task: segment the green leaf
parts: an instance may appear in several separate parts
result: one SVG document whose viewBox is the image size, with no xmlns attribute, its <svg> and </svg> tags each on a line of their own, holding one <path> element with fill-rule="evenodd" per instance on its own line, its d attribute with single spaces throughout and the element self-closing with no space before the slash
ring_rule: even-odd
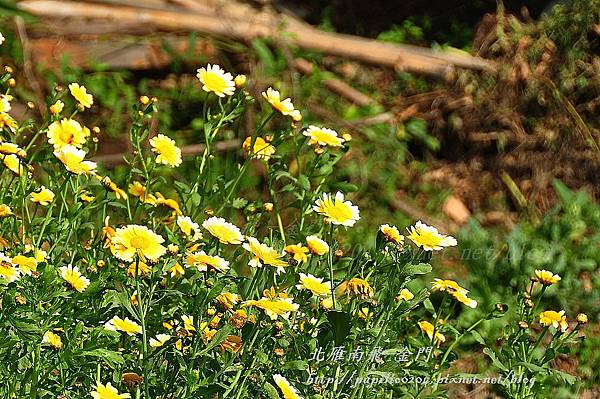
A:
<svg viewBox="0 0 600 399">
<path fill-rule="evenodd" d="M 351 326 L 351 318 L 350 314 L 346 312 L 336 311 L 332 311 L 327 313 L 327 317 L 330 324 L 331 324 L 334 337 L 335 344 L 338 345 L 342 344 L 350 332 Z"/>
<path fill-rule="evenodd" d="M 492 364 L 499 369 L 503 371 L 508 372 L 508 368 L 502 364 L 503 363 L 497 358 L 495 353 L 489 348 L 484 348 L 483 351 L 485 354 L 489 356 L 492 361 Z"/>
<path fill-rule="evenodd" d="M 81 352 L 79 356 L 88 357 L 96 357 L 101 359 L 105 361 L 112 367 L 119 364 L 124 364 L 124 359 L 121 354 L 117 352 L 111 351 L 107 349 L 99 348 L 93 350 L 85 351 Z"/>
<path fill-rule="evenodd" d="M 402 275 L 408 276 L 428 274 L 432 271 L 432 268 L 430 264 L 426 263 L 420 263 L 415 265 L 411 264 L 406 265 L 402 270 Z"/>
<path fill-rule="evenodd" d="M 265 382 L 263 385 L 265 392 L 270 399 L 280 399 L 277 389 L 271 384 L 269 382 Z"/>
<path fill-rule="evenodd" d="M 485 346 L 486 344 L 484 339 L 476 330 L 472 330 L 471 333 L 471 334 L 478 343 Z"/>
<path fill-rule="evenodd" d="M 308 362 L 305 360 L 293 360 L 285 363 L 283 367 L 284 370 L 304 370 L 308 369 Z"/>
</svg>

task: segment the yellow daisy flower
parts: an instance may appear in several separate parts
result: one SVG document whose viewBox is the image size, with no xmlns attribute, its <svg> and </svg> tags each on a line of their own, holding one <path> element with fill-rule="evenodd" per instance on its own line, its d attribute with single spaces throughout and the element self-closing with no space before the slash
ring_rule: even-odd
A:
<svg viewBox="0 0 600 399">
<path fill-rule="evenodd" d="M 93 399 L 126 399 L 131 398 L 130 394 L 128 393 L 123 394 L 119 394 L 117 389 L 112 386 L 110 382 L 104 385 L 98 381 L 94 391 L 91 392 Z"/>
<path fill-rule="evenodd" d="M 226 310 L 232 309 L 240 302 L 241 298 L 238 294 L 228 292 L 221 294 L 215 298 L 215 299 L 222 308 Z"/>
<path fill-rule="evenodd" d="M 21 158 L 25 157 L 27 154 L 25 151 L 16 144 L 7 142 L 0 142 L 0 154 L 8 155 L 12 155 L 12 154 L 16 155 Z"/>
<path fill-rule="evenodd" d="M 422 248 L 426 251 L 435 251 L 443 249 L 445 247 L 454 246 L 458 245 L 456 239 L 450 236 L 439 233 L 435 227 L 429 226 L 418 220 L 415 225 L 407 229 L 409 233 L 408 238 L 416 244 L 417 246 Z"/>
<path fill-rule="evenodd" d="M 140 276 L 144 277 L 150 275 L 152 271 L 152 267 L 151 267 L 144 262 L 141 261 L 137 262 L 133 261 L 129 266 L 127 270 L 127 275 L 132 278 L 136 278 L 136 268 Z"/>
<path fill-rule="evenodd" d="M 203 85 L 202 89 L 207 92 L 212 92 L 221 97 L 230 96 L 234 94 L 235 90 L 235 83 L 232 75 L 228 71 L 227 73 L 218 65 L 214 65 L 208 64 L 206 68 L 202 67 L 197 70 L 197 77 Z"/>
<path fill-rule="evenodd" d="M 471 308 L 476 308 L 478 303 L 477 302 L 477 301 L 473 299 L 468 297 L 467 293 L 460 291 L 453 291 L 455 292 L 450 292 L 450 293 L 454 299 L 458 301 Z"/>
<path fill-rule="evenodd" d="M 313 145 L 336 147 L 342 147 L 344 142 L 344 138 L 338 137 L 338 133 L 334 130 L 327 128 L 310 125 L 303 133 L 304 136 L 309 137 L 309 145 Z"/>
<path fill-rule="evenodd" d="M 117 316 L 115 316 L 105 324 L 105 328 L 109 330 L 116 331 L 120 331 L 125 333 L 131 336 L 142 333 L 142 328 L 140 325 L 126 317 L 124 320 Z"/>
<path fill-rule="evenodd" d="M 552 272 L 545 270 L 535 270 L 535 277 L 537 281 L 546 286 L 549 286 L 558 283 L 561 279 L 561 277 L 557 274 L 553 274 Z"/>
<path fill-rule="evenodd" d="M 152 151 L 158 154 L 156 160 L 157 163 L 164 164 L 173 167 L 179 166 L 182 162 L 181 150 L 176 144 L 174 140 L 162 134 L 158 134 L 158 135 L 150 139 L 150 143 L 152 148 Z"/>
<path fill-rule="evenodd" d="M 150 338 L 149 342 L 149 346 L 157 348 L 158 347 L 162 347 L 171 337 L 170 335 L 161 333 L 156 335 L 156 338 Z"/>
<path fill-rule="evenodd" d="M 64 103 L 60 100 L 57 100 L 54 104 L 49 107 L 50 112 L 54 115 L 58 115 L 59 114 L 63 111 L 64 107 Z"/>
<path fill-rule="evenodd" d="M 18 126 L 16 121 L 7 113 L 3 112 L 0 112 L 0 129 L 7 127 L 13 132 L 15 132 Z"/>
<path fill-rule="evenodd" d="M 321 256 L 325 254 L 329 251 L 329 245 L 325 241 L 314 235 L 306 237 L 306 242 L 308 247 L 312 253 L 316 255 Z"/>
<path fill-rule="evenodd" d="M 126 199 L 127 197 L 127 193 L 123 190 L 118 187 L 108 176 L 104 176 L 104 177 L 97 176 L 97 177 L 107 189 L 108 190 L 114 193 L 117 200 L 120 199 Z"/>
<path fill-rule="evenodd" d="M 59 149 L 67 145 L 71 145 L 80 148 L 85 144 L 86 140 L 90 135 L 90 131 L 87 127 L 83 126 L 78 122 L 72 119 L 65 118 L 60 121 L 54 121 L 48 128 L 47 132 L 48 142 L 54 146 L 55 150 Z"/>
<path fill-rule="evenodd" d="M 273 379 L 281 391 L 283 395 L 284 399 L 303 399 L 298 394 L 295 388 L 289 383 L 287 379 L 279 374 L 273 375 Z"/>
<path fill-rule="evenodd" d="M 4 218 L 10 216 L 11 216 L 14 214 L 12 210 L 9 206 L 4 204 L 0 204 L 0 218 Z"/>
<path fill-rule="evenodd" d="M 1 94 L 0 97 L 0 113 L 5 113 L 10 111 L 11 110 L 11 106 L 10 102 L 13 98 L 13 97 L 9 95 Z"/>
<path fill-rule="evenodd" d="M 419 321 L 418 324 L 420 328 L 429 338 L 429 339 L 433 339 L 433 334 L 435 329 L 433 324 L 430 323 L 426 321 Z M 446 338 L 444 335 L 437 331 L 435 333 L 435 342 L 440 343 L 441 343 L 445 342 Z"/>
<path fill-rule="evenodd" d="M 175 199 L 166 198 L 159 192 L 158 191 L 155 195 L 155 199 L 153 202 L 155 206 L 163 205 L 168 207 L 172 209 L 177 215 L 182 215 L 182 212 L 178 203 Z M 145 202 L 150 202 L 148 197 Z"/>
<path fill-rule="evenodd" d="M 12 259 L 5 255 L 4 253 L 0 252 L 0 278 L 8 281 L 9 283 L 18 280 L 20 277 L 20 270 L 12 263 Z"/>
<path fill-rule="evenodd" d="M 380 226 L 380 230 L 383 235 L 386 239 L 388 241 L 397 245 L 403 245 L 404 241 L 404 236 L 401 235 L 398 230 L 395 226 L 391 226 L 387 224 L 385 224 Z"/>
<path fill-rule="evenodd" d="M 247 79 L 246 75 L 242 74 L 238 75 L 234 78 L 234 81 L 236 88 L 240 88 L 244 86 L 246 83 Z"/>
<path fill-rule="evenodd" d="M 83 174 L 87 175 L 96 173 L 97 163 L 90 161 L 85 161 L 86 152 L 71 145 L 66 145 L 55 151 L 54 150 L 54 155 L 62 162 L 68 171 L 79 175 Z"/>
<path fill-rule="evenodd" d="M 354 205 L 349 201 L 344 201 L 344 194 L 338 192 L 333 196 L 325 192 L 321 198 L 317 199 L 313 208 L 314 211 L 324 216 L 325 216 L 325 221 L 336 225 L 342 225 L 348 227 L 352 227 L 360 218 L 360 213 L 358 207 Z"/>
<path fill-rule="evenodd" d="M 560 331 L 565 332 L 568 327 L 568 323 L 566 319 L 565 313 L 564 309 L 559 312 L 553 311 L 545 311 L 540 314 L 539 319 L 540 324 L 544 326 L 552 326 L 555 328 L 560 329 Z"/>
<path fill-rule="evenodd" d="M 115 235 L 111 241 L 115 249 L 115 256 L 123 261 L 132 262 L 136 253 L 143 261 L 147 259 L 152 260 L 156 260 L 165 254 L 166 249 L 162 244 L 164 241 L 163 237 L 155 233 L 146 227 L 138 225 L 129 225 L 129 226 L 118 228 Z"/>
<path fill-rule="evenodd" d="M 59 268 L 62 278 L 71 285 L 73 289 L 77 290 L 79 292 L 84 292 L 87 287 L 89 286 L 90 282 L 86 277 L 82 276 L 77 266 L 68 265 Z"/>
<path fill-rule="evenodd" d="M 405 301 L 407 302 L 413 299 L 414 298 L 414 294 L 407 289 L 405 288 L 401 290 L 400 294 L 396 297 L 396 301 Z"/>
<path fill-rule="evenodd" d="M 196 329 L 194 326 L 194 321 L 193 316 L 183 315 L 182 316 L 182 320 L 184 324 L 184 330 L 191 332 L 196 331 Z"/>
<path fill-rule="evenodd" d="M 168 270 L 172 278 L 179 277 L 183 276 L 185 274 L 185 270 L 178 261 Z"/>
<path fill-rule="evenodd" d="M 37 271 L 38 262 L 35 257 L 27 257 L 23 255 L 18 255 L 12 258 L 12 263 L 19 267 L 20 272 L 24 275 L 31 275 L 32 273 Z"/>
<path fill-rule="evenodd" d="M 299 110 L 296 110 L 290 98 L 287 98 L 282 101 L 279 91 L 273 89 L 269 87 L 266 92 L 263 92 L 262 95 L 269 103 L 274 109 L 278 111 L 283 115 L 291 117 L 293 121 L 297 122 L 302 120 L 302 116 Z"/>
<path fill-rule="evenodd" d="M 468 297 L 469 291 L 459 285 L 459 284 L 452 280 L 444 280 L 435 278 L 432 284 L 432 289 L 435 291 L 444 291 L 448 293 L 456 300 L 474 309 L 477 305 L 477 301 L 473 299 Z"/>
<path fill-rule="evenodd" d="M 203 251 L 199 251 L 201 252 L 190 253 L 187 255 L 186 262 L 187 267 L 195 267 L 200 271 L 206 271 L 209 269 L 215 270 L 221 272 L 227 272 L 230 268 L 228 261 L 218 256 L 212 256 L 208 255 Z"/>
<path fill-rule="evenodd" d="M 323 282 L 323 278 L 318 278 L 310 274 L 300 273 L 300 283 L 296 285 L 296 288 L 300 290 L 307 290 L 311 291 L 314 295 L 322 297 L 327 297 L 331 295 L 331 282 Z"/>
<path fill-rule="evenodd" d="M 284 271 L 284 267 L 290 265 L 281 259 L 284 255 L 284 253 L 279 253 L 273 248 L 265 244 L 261 243 L 254 237 L 247 237 L 248 242 L 243 244 L 243 248 L 250 252 L 252 254 L 252 258 L 248 264 L 253 267 L 261 267 L 264 265 L 269 265 L 277 268 L 276 273 L 279 274 Z"/>
<path fill-rule="evenodd" d="M 56 334 L 51 331 L 48 331 L 43 334 L 42 344 L 46 344 L 51 346 L 56 349 L 61 349 L 63 348 L 63 344 L 61 339 L 59 335 Z"/>
<path fill-rule="evenodd" d="M 251 148 L 252 141 L 252 137 L 248 136 L 244 141 L 242 146 L 245 152 L 249 154 L 250 156 L 267 161 L 269 160 L 271 156 L 275 153 L 275 147 L 270 143 L 265 140 L 261 137 L 256 137 L 255 139 L 253 148 Z"/>
<path fill-rule="evenodd" d="M 22 176 L 25 172 L 25 168 L 19 158 L 16 154 L 12 154 L 8 155 L 0 155 L 0 158 L 3 162 L 6 167 L 10 170 L 17 176 Z"/>
<path fill-rule="evenodd" d="M 241 244 L 244 239 L 238 227 L 230 223 L 225 221 L 225 219 L 217 217 L 212 217 L 203 222 L 202 227 L 209 231 L 209 233 L 218 239 L 221 243 L 228 244 Z"/>
<path fill-rule="evenodd" d="M 309 248 L 303 246 L 302 244 L 298 243 L 299 244 L 288 245 L 284 247 L 284 251 L 289 255 L 293 255 L 293 259 L 300 263 L 305 263 L 308 259 L 307 255 L 309 252 Z"/>
<path fill-rule="evenodd" d="M 55 198 L 55 194 L 44 186 L 41 186 L 41 188 L 35 192 L 31 193 L 30 196 L 30 200 L 43 206 L 46 206 L 50 204 L 54 199 Z"/>
<path fill-rule="evenodd" d="M 142 185 L 139 181 L 132 182 L 134 183 L 129 184 L 128 189 L 129 193 L 136 197 L 141 199 L 144 200 L 146 193 L 146 187 Z"/>
<path fill-rule="evenodd" d="M 85 108 L 90 108 L 93 103 L 93 96 L 87 92 L 86 87 L 78 84 L 79 83 L 71 83 L 68 87 L 72 96 L 76 99 L 79 104 Z"/>
<path fill-rule="evenodd" d="M 177 220 L 177 224 L 181 230 L 186 236 L 190 238 L 191 241 L 197 241 L 202 239 L 202 234 L 200 230 L 200 226 L 196 223 L 192 221 L 190 217 L 184 216 L 178 216 Z"/>
<path fill-rule="evenodd" d="M 291 313 L 298 310 L 299 305 L 293 302 L 292 298 L 263 298 L 259 300 L 250 300 L 245 302 L 242 306 L 253 306 L 263 310 L 268 317 L 272 320 L 276 320 L 279 316 L 284 319 L 288 319 Z"/>
</svg>

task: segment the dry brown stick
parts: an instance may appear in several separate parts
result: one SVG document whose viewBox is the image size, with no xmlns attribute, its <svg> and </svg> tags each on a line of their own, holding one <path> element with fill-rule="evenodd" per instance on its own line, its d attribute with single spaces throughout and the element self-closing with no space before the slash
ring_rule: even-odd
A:
<svg viewBox="0 0 600 399">
<path fill-rule="evenodd" d="M 36 105 L 41 116 L 45 118 L 46 114 L 46 103 L 45 105 L 43 90 L 35 74 L 31 60 L 31 48 L 24 22 L 21 16 L 15 16 L 15 22 L 23 50 L 23 70 L 31 88 L 33 90 L 36 100 Z"/>
<path fill-rule="evenodd" d="M 123 6 L 111 6 L 89 3 L 64 2 L 53 0 L 27 0 L 17 3 L 20 9 L 38 16 L 98 18 L 115 19 L 125 22 L 138 22 L 142 24 L 153 24 L 160 28 L 170 30 L 193 30 L 237 40 L 250 41 L 257 38 L 279 37 L 285 34 L 290 44 L 303 48 L 355 59 L 384 66 L 399 68 L 411 72 L 440 76 L 445 74 L 449 68 L 458 67 L 480 70 L 495 70 L 495 64 L 490 61 L 477 57 L 439 52 L 415 46 L 384 43 L 375 40 L 348 35 L 320 31 L 309 25 L 286 16 L 256 12 L 252 15 L 250 11 L 244 19 L 229 18 L 222 10 L 216 10 L 213 15 L 204 15 L 199 13 L 163 11 Z"/>
<path fill-rule="evenodd" d="M 92 158 L 92 160 L 106 167 L 115 166 L 124 163 L 124 158 L 132 153 L 119 153 L 115 154 L 98 155 Z M 215 143 L 214 148 L 217 151 L 222 152 L 240 148 L 241 144 L 241 141 L 237 139 L 222 141 Z M 192 156 L 200 154 L 204 151 L 205 145 L 203 144 L 193 144 L 181 147 L 182 156 Z"/>
<path fill-rule="evenodd" d="M 372 105 L 376 103 L 376 101 L 367 95 L 361 92 L 339 79 L 333 78 L 327 78 L 322 81 L 325 86 L 331 91 L 345 98 L 355 104 L 362 106 Z M 314 70 L 314 65 L 310 62 L 302 58 L 294 59 L 294 68 L 305 75 L 311 75 Z"/>
</svg>

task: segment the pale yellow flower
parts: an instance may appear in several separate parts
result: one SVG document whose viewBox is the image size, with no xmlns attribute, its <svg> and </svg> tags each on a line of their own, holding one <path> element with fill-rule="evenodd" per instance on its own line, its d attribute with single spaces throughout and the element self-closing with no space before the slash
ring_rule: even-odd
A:
<svg viewBox="0 0 600 399">
<path fill-rule="evenodd" d="M 405 288 L 403 289 L 402 289 L 400 293 L 396 298 L 397 302 L 398 301 L 402 300 L 407 302 L 413 299 L 414 298 L 414 294 L 407 289 Z"/>
<path fill-rule="evenodd" d="M 138 225 L 130 225 L 116 230 L 116 234 L 111 240 L 115 250 L 115 256 L 124 261 L 132 261 L 137 253 L 141 260 L 156 260 L 165 254 L 166 249 L 162 244 L 164 241 L 163 237 L 155 233 L 146 227 Z"/>
<path fill-rule="evenodd" d="M 443 249 L 445 247 L 454 246 L 458 245 L 456 239 L 450 236 L 439 233 L 435 227 L 429 226 L 418 220 L 415 225 L 407 229 L 409 233 L 408 238 L 414 242 L 419 247 L 426 251 L 435 251 Z"/>
<path fill-rule="evenodd" d="M 155 348 L 163 346 L 171 337 L 170 335 L 161 333 L 156 335 L 156 338 L 150 338 L 149 343 L 150 346 Z"/>
<path fill-rule="evenodd" d="M 352 227 L 360 218 L 360 213 L 358 207 L 354 205 L 349 201 L 344 201 L 344 194 L 337 192 L 334 196 L 325 192 L 321 198 L 317 199 L 313 208 L 314 211 L 324 216 L 326 222 L 347 227 Z"/>
<path fill-rule="evenodd" d="M 244 141 L 242 146 L 245 152 L 253 157 L 267 161 L 269 160 L 271 156 L 275 153 L 275 147 L 269 142 L 268 142 L 261 137 L 256 137 L 255 139 L 253 148 L 251 148 L 252 141 L 252 137 L 248 136 Z"/>
<path fill-rule="evenodd" d="M 194 321 L 193 316 L 183 315 L 182 316 L 182 320 L 184 323 L 184 329 L 189 332 L 197 331 L 196 330 L 196 328 L 194 326 Z"/>
<path fill-rule="evenodd" d="M 77 266 L 68 265 L 59 268 L 62 278 L 71 285 L 73 289 L 77 290 L 79 292 L 84 292 L 87 287 L 89 286 L 90 282 L 86 277 L 82 276 Z"/>
<path fill-rule="evenodd" d="M 290 98 L 287 98 L 282 101 L 279 91 L 273 89 L 269 87 L 266 92 L 263 92 L 262 95 L 270 104 L 274 109 L 278 111 L 283 115 L 291 117 L 293 121 L 297 122 L 301 120 L 302 118 L 300 111 L 295 109 L 293 104 Z"/>
<path fill-rule="evenodd" d="M 43 206 L 46 206 L 50 204 L 54 199 L 55 198 L 55 194 L 44 186 L 41 186 L 41 188 L 35 192 L 31 193 L 30 196 L 30 200 Z"/>
<path fill-rule="evenodd" d="M 22 176 L 25 172 L 25 168 L 19 158 L 16 154 L 12 154 L 8 155 L 0 155 L 0 158 L 3 162 L 6 167 L 10 170 L 17 176 Z"/>
<path fill-rule="evenodd" d="M 426 321 L 419 321 L 418 324 L 420 328 L 429 338 L 429 339 L 433 339 L 434 330 L 435 332 L 435 340 L 433 340 L 439 344 L 445 342 L 446 338 L 444 335 L 437 331 L 436 332 L 435 329 L 434 325 Z"/>
<path fill-rule="evenodd" d="M 0 204 L 0 218 L 4 218 L 10 216 L 11 216 L 14 214 L 12 210 L 8 205 L 4 204 Z"/>
<path fill-rule="evenodd" d="M 306 242 L 308 247 L 312 253 L 316 255 L 321 256 L 325 254 L 329 251 L 329 245 L 325 241 L 314 235 L 306 237 Z"/>
<path fill-rule="evenodd" d="M 561 279 L 561 277 L 557 274 L 553 274 L 552 272 L 545 270 L 535 270 L 535 274 L 537 281 L 546 286 L 549 286 L 558 283 Z"/>
<path fill-rule="evenodd" d="M 142 328 L 137 322 L 133 321 L 128 318 L 122 319 L 117 316 L 115 316 L 105 324 L 105 328 L 109 330 L 118 331 L 124 332 L 130 336 L 137 334 L 142 334 Z"/>
<path fill-rule="evenodd" d="M 227 73 L 218 65 L 214 65 L 208 64 L 206 68 L 202 67 L 197 70 L 197 77 L 203 85 L 202 89 L 207 92 L 212 92 L 221 97 L 230 96 L 234 94 L 235 90 L 235 83 L 232 75 L 228 71 Z"/>
<path fill-rule="evenodd" d="M 293 302 L 292 298 L 263 298 L 259 300 L 250 300 L 245 302 L 243 306 L 253 306 L 263 310 L 268 317 L 272 320 L 276 320 L 279 316 L 285 319 L 288 319 L 291 313 L 298 310 L 299 305 Z"/>
<path fill-rule="evenodd" d="M 123 394 L 119 394 L 117 389 L 112 386 L 110 382 L 104 385 L 98 381 L 94 391 L 91 392 L 93 399 L 126 399 L 131 398 L 130 394 L 128 393 Z"/>
<path fill-rule="evenodd" d="M 0 278 L 4 279 L 10 283 L 16 281 L 20 278 L 21 274 L 19 269 L 12 263 L 12 259 L 5 255 L 4 253 L 0 252 Z"/>
<path fill-rule="evenodd" d="M 63 344 L 60 336 L 56 334 L 51 331 L 46 331 L 43 336 L 42 343 L 43 344 L 47 344 L 51 346 L 56 349 L 61 349 L 63 348 Z"/>
<path fill-rule="evenodd" d="M 402 245 L 404 242 L 404 236 L 401 235 L 398 230 L 397 227 L 388 225 L 389 224 L 385 224 L 380 226 L 380 230 L 383 235 L 386 239 L 388 241 L 397 245 Z"/>
<path fill-rule="evenodd" d="M 468 297 L 469 291 L 459 285 L 459 284 L 452 280 L 444 280 L 436 278 L 432 283 L 432 287 L 434 291 L 444 291 L 448 293 L 456 300 L 474 309 L 477 305 L 477 301 L 473 299 Z"/>
<path fill-rule="evenodd" d="M 293 255 L 293 259 L 300 263 L 305 263 L 308 259 L 307 255 L 309 252 L 309 248 L 303 246 L 302 244 L 298 243 L 299 244 L 294 244 L 285 246 L 284 249 L 285 252 L 290 255 Z"/>
<path fill-rule="evenodd" d="M 68 171 L 79 175 L 83 174 L 87 175 L 91 174 L 95 174 L 97 166 L 95 162 L 84 160 L 86 153 L 84 150 L 79 149 L 72 145 L 66 145 L 55 151 L 54 150 L 54 155 L 62 162 Z"/>
<path fill-rule="evenodd" d="M 16 144 L 8 142 L 0 142 L 0 154 L 8 155 L 12 155 L 12 154 L 16 155 L 21 158 L 25 157 L 27 154 L 24 149 L 23 149 Z"/>
<path fill-rule="evenodd" d="M 20 272 L 24 275 L 31 275 L 32 273 L 37 271 L 38 262 L 35 257 L 27 257 L 23 255 L 18 255 L 12 258 L 12 263 L 19 267 Z"/>
<path fill-rule="evenodd" d="M 185 274 L 185 270 L 181 265 L 179 262 L 177 262 L 168 270 L 172 278 L 179 277 L 183 276 Z"/>
<path fill-rule="evenodd" d="M 153 151 L 157 154 L 156 161 L 158 163 L 167 165 L 173 167 L 179 166 L 182 162 L 181 150 L 176 144 L 174 140 L 162 134 L 158 134 L 158 135 L 150 139 L 150 143 Z"/>
<path fill-rule="evenodd" d="M 17 122 L 7 113 L 3 112 L 0 112 L 0 129 L 7 127 L 13 132 L 15 132 L 18 126 Z"/>
<path fill-rule="evenodd" d="M 261 243 L 254 237 L 247 237 L 247 243 L 243 243 L 243 248 L 251 253 L 252 257 L 248 264 L 253 267 L 261 267 L 264 265 L 269 265 L 277 268 L 276 273 L 279 274 L 284 271 L 283 267 L 289 266 L 289 264 L 281 259 L 285 255 L 277 251 L 273 248 L 265 244 Z"/>
<path fill-rule="evenodd" d="M 50 112 L 54 115 L 57 115 L 61 113 L 64 108 L 64 104 L 61 100 L 57 100 L 54 104 L 49 107 Z"/>
<path fill-rule="evenodd" d="M 206 271 L 209 269 L 213 269 L 220 272 L 227 272 L 230 268 L 229 263 L 230 262 L 218 256 L 207 255 L 204 251 L 199 251 L 201 252 L 189 253 L 187 256 L 186 261 L 186 265 L 196 267 L 200 271 Z"/>
<path fill-rule="evenodd" d="M 246 75 L 242 74 L 238 75 L 234 78 L 234 81 L 236 88 L 240 88 L 244 86 L 246 83 L 247 79 Z"/>
<path fill-rule="evenodd" d="M 331 295 L 331 282 L 323 282 L 323 278 L 318 278 L 310 274 L 300 273 L 300 283 L 296 285 L 296 288 L 300 290 L 307 290 L 311 291 L 314 295 L 322 297 L 327 297 Z"/>
<path fill-rule="evenodd" d="M 539 319 L 540 324 L 544 326 L 552 326 L 555 328 L 560 329 L 561 332 L 565 332 L 568 327 L 568 323 L 566 319 L 565 313 L 564 309 L 558 312 L 554 311 L 545 311 L 540 314 Z"/>
<path fill-rule="evenodd" d="M 309 137 L 309 145 L 314 145 L 336 147 L 342 147 L 344 142 L 344 138 L 338 137 L 338 133 L 334 130 L 327 128 L 310 125 L 303 133 L 304 136 Z"/>
<path fill-rule="evenodd" d="M 86 87 L 78 84 L 79 83 L 72 83 L 68 86 L 72 96 L 76 99 L 79 104 L 85 108 L 90 108 L 93 104 L 93 96 L 87 92 Z"/>
<path fill-rule="evenodd" d="M 217 217 L 212 217 L 203 222 L 202 227 L 209 231 L 209 233 L 218 239 L 221 243 L 228 244 L 241 244 L 244 239 L 238 227 L 230 223 L 225 221 L 225 219 Z"/>
<path fill-rule="evenodd" d="M 10 95 L 0 94 L 0 113 L 5 113 L 10 111 L 11 110 L 11 106 L 10 102 L 14 98 Z"/>
<path fill-rule="evenodd" d="M 90 131 L 87 127 L 83 126 L 78 122 L 72 119 L 67 119 L 65 118 L 60 121 L 54 121 L 48 128 L 47 132 L 48 142 L 54 146 L 55 150 L 59 149 L 67 145 L 71 145 L 80 148 L 85 144 L 86 140 L 90 135 Z"/>
<path fill-rule="evenodd" d="M 297 392 L 295 388 L 289 383 L 287 379 L 279 374 L 273 375 L 273 379 L 283 395 L 283 399 L 303 399 Z"/>
<path fill-rule="evenodd" d="M 177 220 L 177 224 L 183 233 L 192 241 L 196 241 L 202 239 L 202 234 L 200 230 L 200 226 L 196 223 L 192 221 L 190 217 L 184 216 L 178 216 Z"/>
</svg>

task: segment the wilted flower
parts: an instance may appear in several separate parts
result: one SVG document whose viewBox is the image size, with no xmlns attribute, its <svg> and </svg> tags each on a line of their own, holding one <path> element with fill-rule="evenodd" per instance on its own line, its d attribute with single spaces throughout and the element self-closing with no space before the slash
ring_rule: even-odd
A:
<svg viewBox="0 0 600 399">
<path fill-rule="evenodd" d="M 349 280 L 346 284 L 346 289 L 349 296 L 357 296 L 362 299 L 366 299 L 373 296 L 373 289 L 369 283 L 365 280 L 356 277 Z"/>
</svg>

